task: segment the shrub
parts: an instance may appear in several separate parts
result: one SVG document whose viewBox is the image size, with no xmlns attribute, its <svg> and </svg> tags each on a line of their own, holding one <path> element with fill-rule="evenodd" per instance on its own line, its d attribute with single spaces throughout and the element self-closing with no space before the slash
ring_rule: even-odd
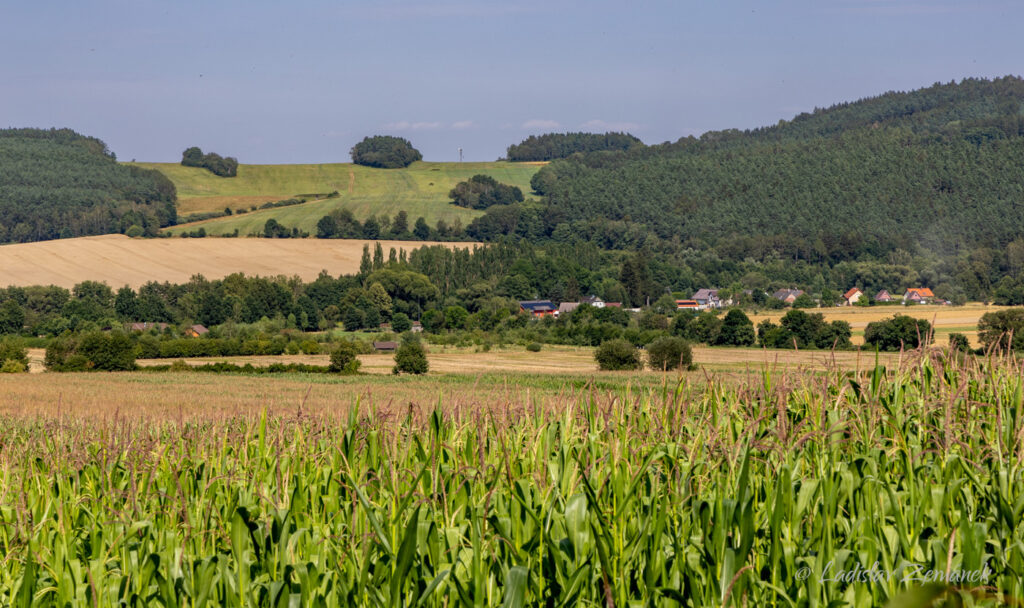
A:
<svg viewBox="0 0 1024 608">
<path fill-rule="evenodd" d="M 931 341 L 931 326 L 928 321 L 901 315 L 897 315 L 890 319 L 869 323 L 865 329 L 864 339 L 866 343 L 881 350 L 895 351 L 905 348 L 917 348 Z"/>
<path fill-rule="evenodd" d="M 351 149 L 351 155 L 353 163 L 365 166 L 383 168 L 402 168 L 422 159 L 421 153 L 413 147 L 409 141 L 403 138 L 390 136 L 374 136 L 365 138 Z"/>
<path fill-rule="evenodd" d="M 647 346 L 648 358 L 648 364 L 652 370 L 665 371 L 678 368 L 687 369 L 692 365 L 692 349 L 687 341 L 678 337 L 663 337 L 656 340 Z"/>
<path fill-rule="evenodd" d="M 169 366 L 169 370 L 173 372 L 187 372 L 192 370 L 192 367 L 185 361 L 181 359 L 175 361 Z"/>
<path fill-rule="evenodd" d="M 526 350 L 530 352 L 537 352 L 541 351 L 542 347 L 540 343 L 536 342 L 532 342 L 526 346 Z"/>
<path fill-rule="evenodd" d="M 967 336 L 961 333 L 951 333 L 949 337 L 949 347 L 950 351 L 969 352 L 970 350 L 969 342 Z"/>
<path fill-rule="evenodd" d="M 429 365 L 423 345 L 419 340 L 412 339 L 404 341 L 399 347 L 395 354 L 395 365 L 392 372 L 396 374 L 402 373 L 419 374 L 425 374 L 429 370 Z"/>
<path fill-rule="evenodd" d="M 314 340 L 309 339 L 302 341 L 299 345 L 300 349 L 303 354 L 311 355 L 318 354 L 322 351 L 320 344 Z"/>
<path fill-rule="evenodd" d="M 70 337 L 53 340 L 47 348 L 44 362 L 47 368 L 53 371 L 125 371 L 135 369 L 136 348 L 129 336 L 120 332 L 114 333 L 92 332 L 76 338 Z"/>
<path fill-rule="evenodd" d="M 9 362 L 15 362 L 26 368 L 29 362 L 26 350 L 20 340 L 14 339 L 4 339 L 0 341 L 0 366 Z"/>
<path fill-rule="evenodd" d="M 0 373 L 6 374 L 15 373 L 22 373 L 27 371 L 27 366 L 20 361 L 12 359 L 4 360 L 0 366 Z"/>
<path fill-rule="evenodd" d="M 623 339 L 614 339 L 603 343 L 595 350 L 595 357 L 600 369 L 608 371 L 617 370 L 631 370 L 642 369 L 643 365 L 639 351 L 633 344 Z"/>
<path fill-rule="evenodd" d="M 346 374 L 353 374 L 357 373 L 361 364 L 357 357 L 359 350 L 357 346 L 351 341 L 342 341 L 338 345 L 331 353 L 329 370 L 332 372 Z"/>
<path fill-rule="evenodd" d="M 133 238 L 138 238 L 144 236 L 144 229 L 140 226 L 136 224 L 132 224 L 125 232 L 126 236 Z"/>
</svg>

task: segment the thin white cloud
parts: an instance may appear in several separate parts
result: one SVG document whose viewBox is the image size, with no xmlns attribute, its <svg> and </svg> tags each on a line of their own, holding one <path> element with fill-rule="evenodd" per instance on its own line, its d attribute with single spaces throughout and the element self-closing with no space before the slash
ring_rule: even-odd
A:
<svg viewBox="0 0 1024 608">
<path fill-rule="evenodd" d="M 451 124 L 451 128 L 459 130 L 468 129 L 474 127 L 475 125 L 474 121 L 470 120 L 466 120 L 462 121 L 457 121 Z"/>
<path fill-rule="evenodd" d="M 642 125 L 632 122 L 626 122 L 606 121 L 598 119 L 593 119 L 581 124 L 579 128 L 590 131 L 609 131 L 622 132 L 639 130 Z"/>
<path fill-rule="evenodd" d="M 383 126 L 386 129 L 398 131 L 413 130 L 429 130 L 441 128 L 442 123 L 434 121 L 435 122 L 420 122 L 398 121 L 397 122 L 387 123 Z"/>
<path fill-rule="evenodd" d="M 552 129 L 561 127 L 559 122 L 553 120 L 539 119 L 532 119 L 526 121 L 522 124 L 522 128 L 527 129 Z"/>
</svg>

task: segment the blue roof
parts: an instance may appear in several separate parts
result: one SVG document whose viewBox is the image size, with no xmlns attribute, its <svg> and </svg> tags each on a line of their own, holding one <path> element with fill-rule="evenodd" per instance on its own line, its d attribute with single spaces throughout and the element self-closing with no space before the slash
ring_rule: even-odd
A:
<svg viewBox="0 0 1024 608">
<path fill-rule="evenodd" d="M 552 311 L 557 310 L 557 306 L 552 301 L 546 300 L 536 300 L 532 301 L 521 301 L 520 304 L 521 308 L 534 312 Z"/>
</svg>

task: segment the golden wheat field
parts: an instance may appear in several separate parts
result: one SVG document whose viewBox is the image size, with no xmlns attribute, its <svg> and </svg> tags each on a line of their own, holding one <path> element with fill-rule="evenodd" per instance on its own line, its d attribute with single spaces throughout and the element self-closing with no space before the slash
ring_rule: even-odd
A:
<svg viewBox="0 0 1024 608">
<path fill-rule="evenodd" d="M 822 313 L 827 321 L 842 320 L 850 323 L 853 333 L 852 341 L 856 344 L 862 344 L 864 331 L 868 323 L 889 318 L 897 314 L 927 320 L 935 329 L 935 344 L 945 344 L 950 333 L 962 333 L 967 336 L 972 346 L 979 346 L 977 335 L 977 324 L 983 314 L 1008 308 L 978 303 L 970 303 L 962 306 L 916 305 L 911 306 L 837 307 L 806 310 L 810 313 Z M 764 320 L 769 320 L 777 324 L 788 310 L 782 310 L 749 315 L 755 325 Z"/>
<path fill-rule="evenodd" d="M 364 244 L 380 244 L 386 253 L 391 248 L 409 250 L 436 243 L 427 242 L 297 239 L 134 239 L 121 235 L 99 236 L 0 246 L 0 286 L 55 285 L 69 288 L 85 280 L 103 281 L 114 287 L 126 285 L 136 288 L 149 281 L 184 283 L 197 273 L 214 280 L 238 272 L 259 276 L 296 275 L 307 281 L 314 280 L 323 269 L 333 275 L 357 273 Z M 473 243 L 444 243 L 449 247 L 473 247 Z"/>
</svg>

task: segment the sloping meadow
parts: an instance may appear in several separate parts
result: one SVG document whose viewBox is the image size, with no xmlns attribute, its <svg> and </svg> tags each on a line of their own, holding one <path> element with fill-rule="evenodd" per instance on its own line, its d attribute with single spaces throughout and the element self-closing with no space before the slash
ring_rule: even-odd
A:
<svg viewBox="0 0 1024 608">
<path fill-rule="evenodd" d="M 340 418 L 266 415 L 196 421 L 8 417 L 0 421 L 0 550 L 0 595 L 5 605 L 324 606 L 566 606 L 881 605 L 915 587 L 926 599 L 970 595 L 974 606 L 1024 599 L 1022 367 L 1015 361 L 922 359 L 899 370 L 785 375 L 767 372 L 750 381 L 583 393 L 574 398 L 526 397 L 480 409 L 447 406 L 443 394 L 433 402 L 374 408 L 354 404 Z"/>
</svg>

